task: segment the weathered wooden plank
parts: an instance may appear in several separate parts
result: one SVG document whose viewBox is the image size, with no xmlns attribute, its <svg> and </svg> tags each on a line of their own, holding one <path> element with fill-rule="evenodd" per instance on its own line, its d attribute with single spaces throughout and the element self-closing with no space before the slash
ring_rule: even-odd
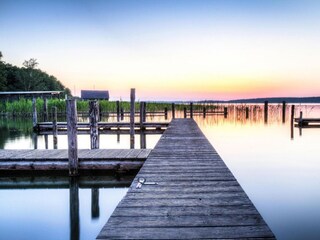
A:
<svg viewBox="0 0 320 240">
<path fill-rule="evenodd" d="M 137 228 L 115 227 L 110 227 L 104 228 L 98 237 L 98 239 L 103 239 L 107 238 L 116 239 L 196 239 L 219 238 L 254 238 L 256 237 L 273 238 L 274 236 L 266 225 L 258 225 L 256 226 L 236 226 L 232 227 L 228 226 L 224 227 L 192 227 L 156 228 L 147 228 L 143 227 Z"/>
<path fill-rule="evenodd" d="M 154 149 L 149 155 L 145 163 L 132 183 L 130 188 L 125 197 L 119 204 L 99 235 L 97 239 L 175 239 L 252 238 L 274 238 L 274 236 L 250 200 L 216 151 L 210 144 L 193 120 L 187 119 L 178 119 L 172 121 Z M 143 179 L 143 184 L 138 184 L 138 179 Z"/>
</svg>

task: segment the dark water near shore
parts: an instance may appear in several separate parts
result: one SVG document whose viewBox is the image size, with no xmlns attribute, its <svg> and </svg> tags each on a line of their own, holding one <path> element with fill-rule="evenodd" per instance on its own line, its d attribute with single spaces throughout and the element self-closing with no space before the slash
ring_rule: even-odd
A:
<svg viewBox="0 0 320 240">
<path fill-rule="evenodd" d="M 286 122 L 282 122 L 281 105 L 271 105 L 268 124 L 264 123 L 262 108 L 250 111 L 250 116 L 247 120 L 242 105 L 229 106 L 229 114 L 227 120 L 223 116 L 207 115 L 205 119 L 201 114 L 193 116 L 209 140 L 219 153 L 277 237 L 279 239 L 320 239 L 320 167 L 319 148 L 320 128 L 302 129 L 294 128 L 292 139 L 288 107 Z M 28 177 L 22 178 L 0 178 L 0 239 L 94 239 L 97 235 L 118 203 L 125 194 L 132 178 L 128 177 L 111 176 L 100 180 L 97 198 L 97 187 L 93 186 L 91 179 L 80 179 L 79 184 L 79 209 L 78 213 L 71 210 L 74 204 L 69 202 L 76 201 L 69 187 L 73 189 L 74 185 L 68 179 L 54 178 L 49 179 Z M 0 119 L 0 149 L 33 149 L 36 145 L 38 149 L 52 148 L 52 136 L 48 136 L 47 141 L 45 136 L 35 136 L 30 129 L 31 122 Z M 130 143 L 129 135 L 121 135 L 119 140 L 116 135 L 101 135 L 101 148 L 129 148 Z M 320 118 L 320 105 L 303 106 L 296 105 L 296 116 L 303 110 L 303 117 L 315 117 Z M 161 135 L 147 135 L 147 148 L 153 148 Z M 79 138 L 79 148 L 89 148 L 89 137 L 82 134 Z M 67 148 L 66 136 L 59 136 L 58 143 L 58 148 Z M 161 117 L 152 117 L 151 121 L 166 121 Z M 136 148 L 139 148 L 139 136 L 136 135 Z M 70 229 L 78 225 L 78 234 Z M 97 218 L 97 200 L 98 198 L 99 213 Z M 183 113 L 177 113 L 178 117 L 183 117 Z"/>
</svg>

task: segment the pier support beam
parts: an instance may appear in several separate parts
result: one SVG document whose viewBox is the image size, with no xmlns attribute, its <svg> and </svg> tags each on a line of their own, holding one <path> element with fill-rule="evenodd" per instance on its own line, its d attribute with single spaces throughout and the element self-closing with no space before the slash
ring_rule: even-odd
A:
<svg viewBox="0 0 320 240">
<path fill-rule="evenodd" d="M 99 147 L 99 137 L 98 128 L 99 110 L 99 104 L 98 102 L 94 100 L 89 102 L 89 117 L 90 133 L 90 137 L 91 149 L 98 149 Z"/>
<path fill-rule="evenodd" d="M 77 176 L 78 174 L 78 154 L 77 133 L 77 113 L 76 100 L 74 99 L 68 99 L 67 102 L 67 122 L 68 142 L 68 149 L 69 169 L 69 175 L 72 176 Z"/>
<path fill-rule="evenodd" d="M 135 144 L 134 137 L 135 131 L 134 127 L 135 123 L 135 90 L 133 87 L 130 92 L 130 148 L 133 149 L 134 147 L 134 142 Z"/>
</svg>

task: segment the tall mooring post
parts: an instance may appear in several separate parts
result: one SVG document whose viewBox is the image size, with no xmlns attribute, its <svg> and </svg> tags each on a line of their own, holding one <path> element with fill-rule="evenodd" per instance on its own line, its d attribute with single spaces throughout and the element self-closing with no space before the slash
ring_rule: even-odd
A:
<svg viewBox="0 0 320 240">
<path fill-rule="evenodd" d="M 57 107 L 53 107 L 52 109 L 53 123 L 53 128 L 52 126 L 53 134 L 53 148 L 56 149 L 57 149 L 57 143 L 58 145 L 57 137 L 58 133 L 57 122 Z"/>
<path fill-rule="evenodd" d="M 291 139 L 294 139 L 294 117 L 295 109 L 295 105 L 292 105 L 291 108 L 291 120 L 290 118 L 291 122 L 290 121 L 291 128 Z"/>
<path fill-rule="evenodd" d="M 172 119 L 175 119 L 175 103 L 172 103 Z"/>
<path fill-rule="evenodd" d="M 76 100 L 74 99 L 68 99 L 67 102 L 67 122 L 68 142 L 68 149 L 69 169 L 69 175 L 72 176 L 77 176 L 78 174 L 78 154 L 77 150 L 78 146 L 77 141 L 77 113 Z"/>
<path fill-rule="evenodd" d="M 268 123 L 268 101 L 265 101 L 264 104 L 264 122 L 267 123 Z"/>
<path fill-rule="evenodd" d="M 32 103 L 32 113 L 33 119 L 32 117 L 33 121 L 33 128 L 35 129 L 37 126 L 37 121 L 38 123 L 37 116 L 36 102 L 36 98 L 34 97 L 33 96 Z"/>
<path fill-rule="evenodd" d="M 99 102 L 95 100 L 89 102 L 89 117 L 90 133 L 90 137 L 91 149 L 98 149 L 99 147 L 99 136 L 98 129 L 99 111 Z"/>
<path fill-rule="evenodd" d="M 190 106 L 190 118 L 193 118 L 193 104 L 191 101 Z"/>
<path fill-rule="evenodd" d="M 140 119 L 140 129 L 141 131 L 144 130 L 144 127 L 143 123 L 145 122 L 145 115 L 144 117 L 145 111 L 145 104 L 144 102 L 140 102 L 140 109 L 139 113 Z"/>
<path fill-rule="evenodd" d="M 133 149 L 134 147 L 134 140 L 135 128 L 134 130 L 135 124 L 135 90 L 133 87 L 130 91 L 130 148 Z"/>
</svg>

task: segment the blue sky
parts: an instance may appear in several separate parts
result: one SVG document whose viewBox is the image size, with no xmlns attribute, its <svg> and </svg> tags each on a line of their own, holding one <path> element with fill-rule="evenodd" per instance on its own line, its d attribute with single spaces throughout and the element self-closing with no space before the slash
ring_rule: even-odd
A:
<svg viewBox="0 0 320 240">
<path fill-rule="evenodd" d="M 319 1 L 270 0 L 266 1 L 216 0 L 178 0 L 86 1 L 0 1 L 0 47 L 5 61 L 20 66 L 25 59 L 36 58 L 41 69 L 55 76 L 77 94 L 82 89 L 110 89 L 114 98 L 126 95 L 130 87 L 136 87 L 142 99 L 156 99 L 189 98 L 197 99 L 212 98 L 227 99 L 241 97 L 288 96 L 312 96 L 316 94 L 314 87 L 320 76 L 318 58 L 320 51 L 319 47 L 320 5 Z"/>
</svg>

